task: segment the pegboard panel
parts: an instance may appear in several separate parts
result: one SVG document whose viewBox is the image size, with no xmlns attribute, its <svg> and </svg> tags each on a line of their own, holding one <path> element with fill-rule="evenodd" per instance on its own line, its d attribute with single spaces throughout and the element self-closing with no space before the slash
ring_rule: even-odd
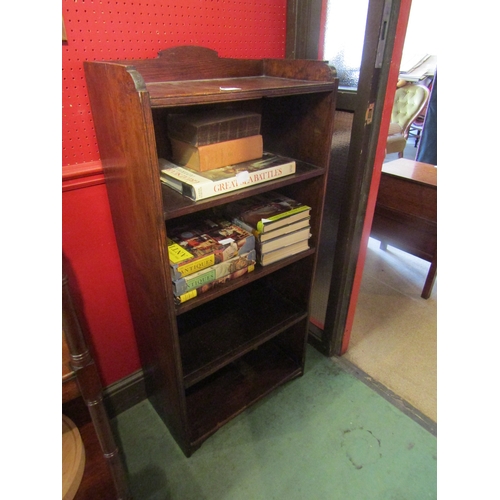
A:
<svg viewBox="0 0 500 500">
<path fill-rule="evenodd" d="M 221 57 L 253 58 L 283 58 L 285 54 L 286 34 L 286 10 L 287 0 L 176 0 L 63 0 L 62 5 L 67 38 L 67 42 L 63 42 L 63 80 L 62 84 L 63 126 L 63 166 L 100 160 L 87 92 L 82 61 L 155 58 L 159 50 L 180 45 L 200 45 L 216 50 Z"/>
</svg>

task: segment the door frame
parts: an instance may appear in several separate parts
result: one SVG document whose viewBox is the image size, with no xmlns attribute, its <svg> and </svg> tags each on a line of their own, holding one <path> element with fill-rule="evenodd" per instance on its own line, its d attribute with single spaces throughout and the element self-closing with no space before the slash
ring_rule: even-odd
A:
<svg viewBox="0 0 500 500">
<path fill-rule="evenodd" d="M 369 0 L 365 36 L 358 91 L 346 93 L 349 99 L 338 99 L 339 103 L 350 100 L 354 112 L 346 178 L 346 189 L 342 205 L 335 248 L 332 253 L 333 262 L 328 295 L 328 303 L 321 338 L 311 334 L 310 342 L 321 352 L 328 356 L 344 354 L 348 348 L 365 259 L 366 251 L 385 152 L 385 145 L 411 4 L 411 0 Z M 287 43 L 286 58 L 318 58 L 322 37 L 327 0 L 288 0 Z"/>
</svg>

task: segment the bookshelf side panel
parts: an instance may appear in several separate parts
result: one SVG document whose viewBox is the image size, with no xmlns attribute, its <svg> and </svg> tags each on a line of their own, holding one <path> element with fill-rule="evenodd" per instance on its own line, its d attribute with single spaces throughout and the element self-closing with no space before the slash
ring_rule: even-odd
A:
<svg viewBox="0 0 500 500">
<path fill-rule="evenodd" d="M 167 306 L 172 299 L 171 283 L 167 275 L 168 257 L 165 226 L 162 211 L 162 200 L 153 126 L 148 93 L 141 88 L 141 78 L 133 68 L 114 64 L 98 63 L 85 63 L 85 70 L 92 110 L 117 242 L 138 346 L 151 400 L 173 434 L 184 448 L 186 440 L 185 405 L 175 318 L 172 307 Z"/>
</svg>

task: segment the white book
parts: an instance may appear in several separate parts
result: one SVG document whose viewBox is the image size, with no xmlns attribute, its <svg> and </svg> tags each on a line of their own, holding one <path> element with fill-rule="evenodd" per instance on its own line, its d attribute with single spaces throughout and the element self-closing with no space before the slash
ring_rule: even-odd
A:
<svg viewBox="0 0 500 500">
<path fill-rule="evenodd" d="M 179 166 L 163 158 L 159 158 L 160 170 L 160 178 L 163 183 L 192 200 L 197 201 L 268 181 L 295 173 L 296 167 L 296 160 L 265 152 L 262 158 L 203 172 L 196 172 L 186 167 Z"/>
</svg>

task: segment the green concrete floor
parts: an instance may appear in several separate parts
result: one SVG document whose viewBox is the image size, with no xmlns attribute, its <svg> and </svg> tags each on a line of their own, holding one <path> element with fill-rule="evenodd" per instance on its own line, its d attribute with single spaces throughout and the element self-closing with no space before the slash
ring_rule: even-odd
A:
<svg viewBox="0 0 500 500">
<path fill-rule="evenodd" d="M 113 422 L 123 450 L 130 477 L 132 494 L 135 500 L 360 500 L 420 500 L 437 498 L 437 438 L 340 365 L 308 347 L 305 375 L 285 385 L 229 423 L 211 437 L 189 458 L 185 457 L 148 401 L 144 401 L 119 415 Z"/>
</svg>

